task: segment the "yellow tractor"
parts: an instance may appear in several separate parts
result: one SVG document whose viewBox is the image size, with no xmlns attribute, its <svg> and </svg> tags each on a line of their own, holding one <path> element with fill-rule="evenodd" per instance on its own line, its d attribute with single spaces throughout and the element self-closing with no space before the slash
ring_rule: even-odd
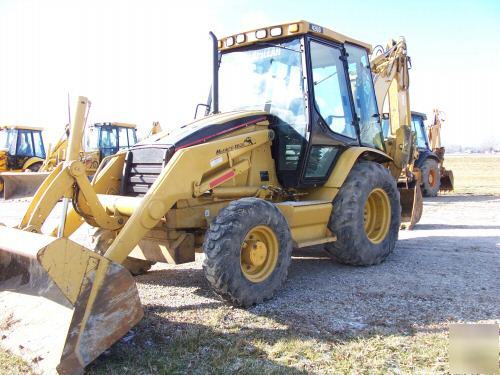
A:
<svg viewBox="0 0 500 375">
<path fill-rule="evenodd" d="M 59 163 L 36 194 L 17 228 L 0 227 L 0 319 L 10 319 L 10 329 L 0 329 L 1 344 L 18 354 L 21 341 L 35 344 L 30 354 L 39 356 L 38 365 L 65 374 L 83 372 L 83 368 L 138 323 L 144 314 L 132 274 L 145 272 L 155 262 L 182 263 L 194 261 L 196 251 L 204 251 L 203 272 L 216 294 L 232 304 L 245 307 L 270 299 L 286 280 L 293 248 L 320 246 L 337 262 L 360 266 L 376 265 L 390 255 L 396 245 L 401 217 L 401 209 L 396 180 L 409 158 L 409 114 L 402 113 L 397 136 L 384 144 L 375 90 L 387 90 L 407 66 L 406 46 L 403 39 L 378 60 L 375 86 L 369 61 L 371 46 L 321 26 L 301 21 L 238 33 L 218 40 L 213 33 L 213 80 L 207 115 L 167 133 L 159 133 L 126 150 L 103 159 L 91 183 L 86 179 L 85 166 L 78 157 L 88 99 L 80 97 L 70 134 L 66 161 Z M 90 249 L 69 239 L 84 222 L 95 228 Z M 43 224 L 55 207 L 62 212 L 58 226 L 42 233 Z M 402 108 L 402 100 L 408 100 L 408 91 L 389 97 L 391 108 Z"/>
<path fill-rule="evenodd" d="M 42 159 L 39 155 L 30 158 L 23 164 L 28 167 L 0 174 L 0 182 L 4 199 L 9 199 L 33 196 L 36 191 L 58 163 L 66 159 L 66 151 L 69 132 L 69 124 L 62 135 L 53 147 L 49 147 L 46 158 L 44 150 Z M 120 150 L 125 150 L 137 143 L 136 125 L 124 123 L 113 122 L 111 123 L 96 123 L 86 129 L 85 142 L 80 151 L 80 159 L 85 165 L 87 175 L 92 176 L 100 163 L 105 157 L 115 154 Z M 34 142 L 38 139 L 35 133 L 38 130 L 32 130 L 34 134 Z M 18 158 L 10 157 L 11 160 L 25 160 Z M 20 171 L 32 172 L 34 173 L 20 173 Z M 43 150 L 43 140 L 40 147 Z"/>
<path fill-rule="evenodd" d="M 36 172 L 40 170 L 45 159 L 46 155 L 42 134 L 43 128 L 20 125 L 0 125 L 0 195 L 5 191 L 10 192 L 10 186 L 4 187 L 4 178 L 8 179 L 10 175 L 15 175 L 16 172 L 22 172 L 27 171 Z M 40 175 L 39 182 L 44 179 Z"/>
</svg>

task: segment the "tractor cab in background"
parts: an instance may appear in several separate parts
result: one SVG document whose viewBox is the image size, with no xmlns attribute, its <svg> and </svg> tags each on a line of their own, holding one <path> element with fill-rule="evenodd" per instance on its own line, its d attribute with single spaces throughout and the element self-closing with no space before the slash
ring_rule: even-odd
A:
<svg viewBox="0 0 500 375">
<path fill-rule="evenodd" d="M 414 160 L 412 168 L 414 172 L 418 172 L 423 196 L 428 197 L 433 197 L 437 195 L 440 190 L 445 191 L 449 191 L 453 190 L 453 173 L 443 167 L 444 157 L 444 147 L 432 147 L 430 143 L 426 128 L 427 115 L 423 113 L 411 111 L 411 129 L 414 135 L 415 143 L 418 153 L 418 157 Z M 387 137 L 390 128 L 389 115 L 387 112 L 382 115 L 382 126 L 384 137 Z M 435 128 L 440 125 L 440 121 L 436 126 L 437 122 L 435 118 L 433 124 L 428 128 Z"/>
<path fill-rule="evenodd" d="M 4 125 L 0 125 L 0 171 L 22 171 L 29 169 L 34 171 L 38 170 L 46 156 L 42 134 L 43 128 L 15 125 L 16 126 Z"/>
<path fill-rule="evenodd" d="M 89 175 L 96 171 L 99 164 L 104 158 L 115 154 L 119 151 L 128 149 L 137 143 L 137 132 L 136 125 L 132 124 L 115 122 L 105 122 L 101 123 L 96 123 L 90 126 L 86 131 L 84 152 L 81 156 L 86 166 Z"/>
</svg>

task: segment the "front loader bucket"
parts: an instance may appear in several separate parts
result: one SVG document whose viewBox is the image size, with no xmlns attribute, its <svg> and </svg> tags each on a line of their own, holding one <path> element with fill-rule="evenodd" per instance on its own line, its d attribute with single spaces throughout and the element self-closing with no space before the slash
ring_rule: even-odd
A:
<svg viewBox="0 0 500 375">
<path fill-rule="evenodd" d="M 77 374 L 83 373 L 83 368 L 124 335 L 143 317 L 143 311 L 135 283 L 129 272 L 120 265 L 65 238 L 57 238 L 0 226 L 0 315 L 0 345 L 23 358 L 33 365 L 37 371 L 44 373 Z"/>
<path fill-rule="evenodd" d="M 454 179 L 453 172 L 450 170 L 442 169 L 441 174 L 440 183 L 441 181 L 440 187 L 440 191 L 453 191 L 454 189 Z"/>
<path fill-rule="evenodd" d="M 417 184 L 412 188 L 399 188 L 400 195 L 401 209 L 401 228 L 403 229 L 412 230 L 416 223 L 418 223 L 422 215 L 423 209 L 423 202 L 422 193 L 419 184 Z"/>
<path fill-rule="evenodd" d="M 0 174 L 0 177 L 3 181 L 3 199 L 13 199 L 25 197 L 32 197 L 43 182 L 51 172 L 5 172 Z"/>
</svg>

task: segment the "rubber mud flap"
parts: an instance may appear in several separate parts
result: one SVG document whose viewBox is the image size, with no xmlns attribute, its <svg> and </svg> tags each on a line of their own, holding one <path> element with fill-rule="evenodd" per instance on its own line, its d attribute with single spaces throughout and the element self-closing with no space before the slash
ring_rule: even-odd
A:
<svg viewBox="0 0 500 375">
<path fill-rule="evenodd" d="M 107 259 L 66 238 L 57 238 L 0 226 L 0 321 L 0 346 L 22 357 L 39 372 L 48 373 L 73 374 L 83 373 L 85 367 L 129 331 L 144 315 L 133 276 L 122 266 Z"/>
</svg>

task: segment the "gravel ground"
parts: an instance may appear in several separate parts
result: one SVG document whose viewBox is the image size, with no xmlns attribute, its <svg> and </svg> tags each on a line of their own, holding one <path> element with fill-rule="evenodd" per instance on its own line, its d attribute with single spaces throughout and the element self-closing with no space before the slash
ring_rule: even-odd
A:
<svg viewBox="0 0 500 375">
<path fill-rule="evenodd" d="M 371 370 L 363 367 L 339 367 L 340 360 L 332 354 L 337 346 L 363 338 L 375 337 L 408 337 L 411 341 L 420 335 L 435 333 L 446 339 L 448 323 L 457 322 L 500 322 L 500 285 L 498 274 L 500 267 L 500 195 L 445 195 L 425 200 L 422 220 L 413 231 L 402 231 L 395 251 L 383 264 L 371 267 L 348 267 L 330 261 L 319 248 L 294 254 L 287 284 L 272 300 L 246 310 L 233 308 L 220 301 L 211 291 L 204 278 L 201 265 L 203 255 L 198 253 L 196 263 L 178 266 L 156 265 L 148 274 L 135 278 L 147 316 L 128 337 L 114 346 L 89 367 L 91 373 L 122 372 L 153 373 L 160 369 L 203 373 L 215 369 L 228 373 L 249 368 L 266 372 L 290 372 L 301 371 L 323 373 L 335 370 L 342 372 Z M 446 371 L 446 355 L 442 350 L 430 355 L 427 362 L 406 365 L 383 361 L 377 372 L 397 370 Z M 1 220 L 7 225 L 14 225 L 27 205 L 26 201 L 0 203 Z M 157 359 L 158 351 L 164 355 L 176 356 L 184 360 L 166 365 Z M 283 339 L 287 340 L 287 346 L 295 336 L 299 339 L 298 348 L 283 349 Z M 79 242 L 85 242 L 85 228 L 76 236 Z M 301 352 L 291 357 L 275 351 Z M 226 354 L 213 354 L 218 350 Z M 252 358 L 259 362 L 247 362 Z"/>
</svg>

